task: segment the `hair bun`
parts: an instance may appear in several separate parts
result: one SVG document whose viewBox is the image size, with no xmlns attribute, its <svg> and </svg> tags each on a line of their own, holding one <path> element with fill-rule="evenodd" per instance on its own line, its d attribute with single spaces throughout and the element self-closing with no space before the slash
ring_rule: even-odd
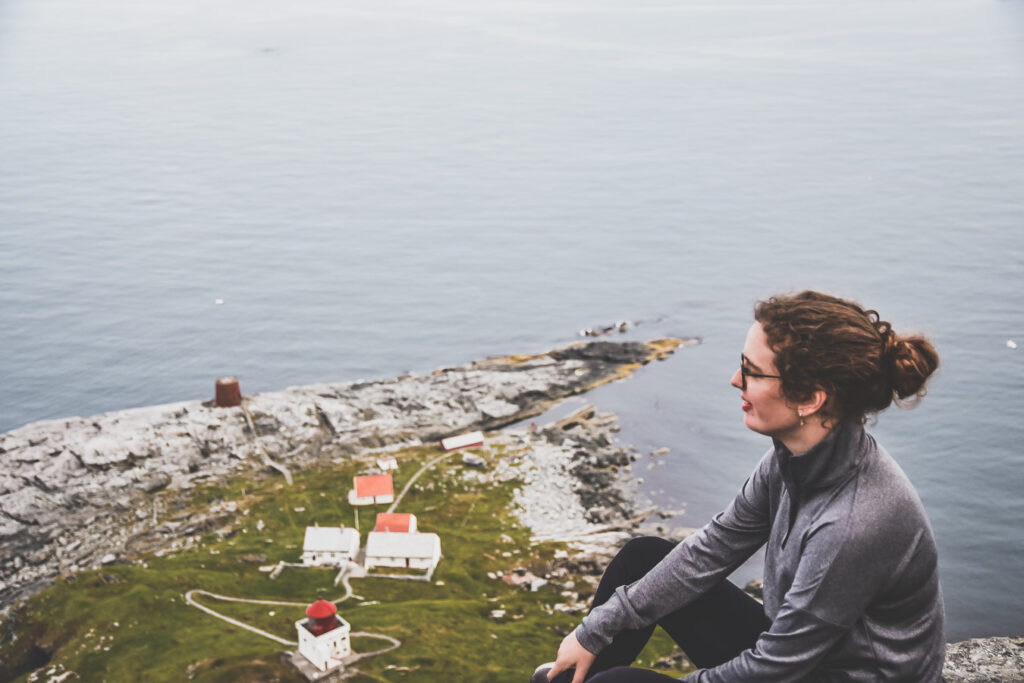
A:
<svg viewBox="0 0 1024 683">
<path fill-rule="evenodd" d="M 899 337 L 890 330 L 888 335 L 883 337 L 883 359 L 889 365 L 893 394 L 901 400 L 913 396 L 919 398 L 923 396 L 925 383 L 938 367 L 939 361 L 937 351 L 928 340 L 920 336 Z"/>
</svg>

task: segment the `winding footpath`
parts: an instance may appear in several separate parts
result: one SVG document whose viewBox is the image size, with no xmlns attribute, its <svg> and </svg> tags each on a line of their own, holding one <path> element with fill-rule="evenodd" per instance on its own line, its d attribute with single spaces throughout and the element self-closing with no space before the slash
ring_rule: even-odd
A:
<svg viewBox="0 0 1024 683">
<path fill-rule="evenodd" d="M 305 603 L 248 599 L 226 596 L 199 589 L 194 589 L 187 592 L 184 596 L 186 603 L 225 622 L 287 646 L 297 646 L 297 642 L 287 640 L 227 616 L 201 604 L 195 600 L 194 596 L 199 595 L 218 600 L 254 604 L 306 607 Z"/>
<path fill-rule="evenodd" d="M 414 482 L 426 471 L 434 466 L 441 461 L 457 452 L 458 451 L 450 451 L 434 458 L 423 465 L 410 479 L 396 498 L 390 507 L 387 509 L 386 514 L 390 514 L 395 510 Z"/>
<path fill-rule="evenodd" d="M 229 624 L 289 647 L 296 647 L 298 643 L 280 637 L 223 614 L 198 602 L 195 596 L 202 596 L 220 601 L 275 606 L 283 606 L 304 608 L 308 605 L 303 602 L 252 599 L 221 595 L 200 589 L 193 589 L 185 593 L 184 598 L 187 604 Z M 360 653 L 355 653 L 344 660 L 346 666 L 361 660 L 391 651 L 400 647 L 402 641 L 384 634 L 360 631 L 349 634 L 353 636 L 376 638 L 389 641 L 390 645 L 381 649 Z M 354 595 L 346 575 L 343 580 L 347 592 L 343 596 L 331 601 L 337 604 L 343 602 Z"/>
</svg>

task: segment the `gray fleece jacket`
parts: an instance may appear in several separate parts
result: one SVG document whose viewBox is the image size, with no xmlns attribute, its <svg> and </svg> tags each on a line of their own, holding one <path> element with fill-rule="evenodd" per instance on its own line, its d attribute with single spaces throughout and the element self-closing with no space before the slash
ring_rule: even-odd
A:
<svg viewBox="0 0 1024 683">
<path fill-rule="evenodd" d="M 927 683 L 940 681 L 944 656 L 943 609 L 934 539 L 921 502 L 903 471 L 859 424 L 838 425 L 826 439 L 808 451 L 795 456 L 776 440 L 729 507 L 702 529 L 678 545 L 641 580 L 618 589 L 608 601 L 591 612 L 574 632 L 583 647 L 596 654 L 621 630 L 646 627 L 700 595 L 728 575 L 765 543 L 764 610 L 772 625 L 750 649 L 722 665 L 685 677 L 703 683 L 754 681 L 908 681 Z"/>
</svg>

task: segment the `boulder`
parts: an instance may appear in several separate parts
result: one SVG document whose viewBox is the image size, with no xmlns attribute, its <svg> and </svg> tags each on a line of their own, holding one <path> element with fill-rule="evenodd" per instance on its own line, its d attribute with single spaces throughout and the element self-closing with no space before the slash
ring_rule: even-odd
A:
<svg viewBox="0 0 1024 683">
<path fill-rule="evenodd" d="M 137 485 L 140 490 L 146 493 L 152 493 L 167 487 L 172 481 L 171 476 L 164 472 L 153 472 L 140 477 Z"/>
<path fill-rule="evenodd" d="M 130 450 L 125 446 L 123 442 L 109 436 L 97 436 L 88 440 L 83 446 L 80 453 L 82 462 L 85 466 L 102 467 L 129 460 L 131 456 Z"/>
<path fill-rule="evenodd" d="M 1024 637 L 997 637 L 973 639 L 947 645 L 946 659 L 943 669 L 943 682 L 948 683 L 1007 683 L 1024 681 Z"/>
<path fill-rule="evenodd" d="M 484 459 L 478 455 L 470 452 L 465 452 L 462 457 L 462 463 L 467 466 L 477 468 L 482 468 L 486 465 Z"/>
</svg>

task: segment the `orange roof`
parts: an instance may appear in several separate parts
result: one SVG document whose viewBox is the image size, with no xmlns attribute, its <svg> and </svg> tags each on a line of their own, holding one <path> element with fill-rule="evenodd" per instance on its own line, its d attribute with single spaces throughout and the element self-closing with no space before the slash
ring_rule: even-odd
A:
<svg viewBox="0 0 1024 683">
<path fill-rule="evenodd" d="M 359 476 L 354 477 L 354 487 L 356 492 L 356 496 L 360 498 L 390 495 L 394 494 L 393 482 L 391 474 Z"/>
<path fill-rule="evenodd" d="M 411 514 L 407 513 L 379 513 L 376 518 L 376 523 L 374 531 L 398 532 L 407 533 L 410 531 L 411 521 Z"/>
</svg>

